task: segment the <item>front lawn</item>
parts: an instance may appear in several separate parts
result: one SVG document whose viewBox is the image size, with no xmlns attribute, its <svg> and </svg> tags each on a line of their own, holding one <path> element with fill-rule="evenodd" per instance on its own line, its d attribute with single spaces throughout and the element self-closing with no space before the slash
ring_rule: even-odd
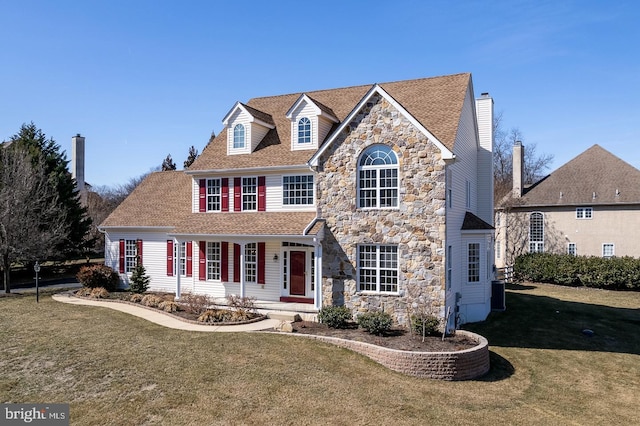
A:
<svg viewBox="0 0 640 426">
<path fill-rule="evenodd" d="M 640 293 L 568 288 L 545 285 L 527 285 L 508 290 L 506 313 L 494 313 L 487 322 L 466 327 L 487 337 L 492 349 L 492 371 L 483 379 L 467 382 L 443 382 L 413 378 L 393 372 L 360 355 L 329 345 L 297 337 L 258 333 L 204 333 L 170 330 L 111 309 L 61 304 L 44 295 L 36 305 L 34 295 L 0 298 L 0 401 L 5 402 L 70 402 L 71 425 L 208 424 L 488 424 L 639 424 L 640 418 L 637 407 L 640 385 Z M 587 327 L 595 332 L 591 338 L 581 332 Z"/>
</svg>

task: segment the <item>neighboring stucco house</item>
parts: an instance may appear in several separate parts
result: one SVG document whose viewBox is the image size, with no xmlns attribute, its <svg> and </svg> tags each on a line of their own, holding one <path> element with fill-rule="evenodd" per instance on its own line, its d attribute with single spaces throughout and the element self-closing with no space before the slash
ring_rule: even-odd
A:
<svg viewBox="0 0 640 426">
<path fill-rule="evenodd" d="M 324 305 L 347 305 L 355 314 L 370 310 L 386 310 L 402 325 L 412 309 L 424 308 L 448 322 L 449 330 L 458 323 L 484 320 L 489 312 L 493 266 L 492 99 L 486 94 L 475 101 L 470 73 L 259 98 L 234 105 L 223 119 L 224 129 L 210 142 L 188 170 L 152 173 L 101 225 L 106 234 L 106 264 L 118 270 L 125 286 L 139 258 L 151 277 L 151 289 L 177 293 L 194 292 L 221 298 L 231 294 L 284 303 L 307 303 L 317 310 Z"/>
<path fill-rule="evenodd" d="M 601 257 L 622 256 L 640 257 L 640 171 L 596 144 L 530 187 L 524 189 L 522 182 L 524 147 L 517 142 L 514 148 L 514 179 L 513 192 L 496 210 L 496 266 L 501 267 L 512 264 L 517 255 L 529 252 L 549 252 Z"/>
</svg>

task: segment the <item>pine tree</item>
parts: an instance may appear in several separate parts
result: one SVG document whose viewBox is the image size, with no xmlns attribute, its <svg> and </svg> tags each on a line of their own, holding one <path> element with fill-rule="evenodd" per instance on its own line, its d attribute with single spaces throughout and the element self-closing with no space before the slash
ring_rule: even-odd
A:
<svg viewBox="0 0 640 426">
<path fill-rule="evenodd" d="M 189 148 L 189 152 L 188 157 L 184 162 L 184 169 L 188 169 L 198 156 L 198 151 L 193 145 Z"/>
<path fill-rule="evenodd" d="M 138 263 L 134 269 L 130 281 L 130 291 L 134 293 L 143 293 L 147 291 L 150 283 L 150 277 L 146 274 L 146 270 L 142 264 Z"/>
<path fill-rule="evenodd" d="M 164 160 L 162 164 L 161 169 L 163 171 L 176 170 L 176 165 L 173 160 L 170 154 L 168 154 L 166 158 Z"/>
</svg>

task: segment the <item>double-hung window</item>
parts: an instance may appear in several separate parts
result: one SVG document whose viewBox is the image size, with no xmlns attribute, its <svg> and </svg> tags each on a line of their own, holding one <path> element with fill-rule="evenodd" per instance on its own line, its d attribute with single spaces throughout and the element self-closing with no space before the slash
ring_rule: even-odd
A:
<svg viewBox="0 0 640 426">
<path fill-rule="evenodd" d="M 233 132 L 233 148 L 244 148 L 245 146 L 245 130 L 244 125 L 240 124 L 238 124 L 234 127 Z"/>
<path fill-rule="evenodd" d="M 304 117 L 298 121 L 298 144 L 306 144 L 311 143 L 311 122 L 308 118 Z"/>
<path fill-rule="evenodd" d="M 243 177 L 242 180 L 242 211 L 257 211 L 257 177 Z"/>
<path fill-rule="evenodd" d="M 398 253 L 397 246 L 393 245 L 358 245 L 358 264 L 359 282 L 358 287 L 359 291 L 386 293 L 398 293 Z"/>
<path fill-rule="evenodd" d="M 187 258 L 186 253 L 186 242 L 179 242 L 177 246 L 177 248 L 178 254 L 177 252 L 178 268 L 179 274 L 182 276 L 186 276 L 186 262 Z"/>
<path fill-rule="evenodd" d="M 253 283 L 257 282 L 257 243 L 247 243 L 245 246 L 245 255 L 244 259 L 245 275 L 245 281 Z"/>
<path fill-rule="evenodd" d="M 615 254 L 615 245 L 612 243 L 604 243 L 602 246 L 602 256 L 605 257 L 613 257 Z"/>
<path fill-rule="evenodd" d="M 125 240 L 125 272 L 129 273 L 133 271 L 136 266 L 138 262 L 137 241 L 135 240 Z"/>
<path fill-rule="evenodd" d="M 221 280 L 221 246 L 220 242 L 207 242 L 206 252 L 207 274 L 207 280 Z"/>
<path fill-rule="evenodd" d="M 467 282 L 472 283 L 476 283 L 480 281 L 480 243 L 470 243 L 468 244 L 467 271 Z"/>
<path fill-rule="evenodd" d="M 294 176 L 283 176 L 283 205 L 313 205 L 314 185 L 313 175 L 298 175 Z"/>
<path fill-rule="evenodd" d="M 366 149 L 361 156 L 358 165 L 358 204 L 360 208 L 391 208 L 398 207 L 398 160 L 396 154 L 390 147 L 382 145 L 373 145 Z"/>
<path fill-rule="evenodd" d="M 207 179 L 207 211 L 221 211 L 221 179 L 217 178 L 215 179 Z"/>
</svg>

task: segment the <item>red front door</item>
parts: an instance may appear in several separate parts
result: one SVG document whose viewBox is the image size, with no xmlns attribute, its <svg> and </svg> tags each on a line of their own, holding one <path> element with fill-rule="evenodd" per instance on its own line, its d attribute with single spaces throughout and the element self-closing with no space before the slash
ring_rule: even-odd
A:
<svg viewBox="0 0 640 426">
<path fill-rule="evenodd" d="M 305 296 L 306 278 L 306 252 L 302 251 L 290 251 L 290 295 Z"/>
</svg>

